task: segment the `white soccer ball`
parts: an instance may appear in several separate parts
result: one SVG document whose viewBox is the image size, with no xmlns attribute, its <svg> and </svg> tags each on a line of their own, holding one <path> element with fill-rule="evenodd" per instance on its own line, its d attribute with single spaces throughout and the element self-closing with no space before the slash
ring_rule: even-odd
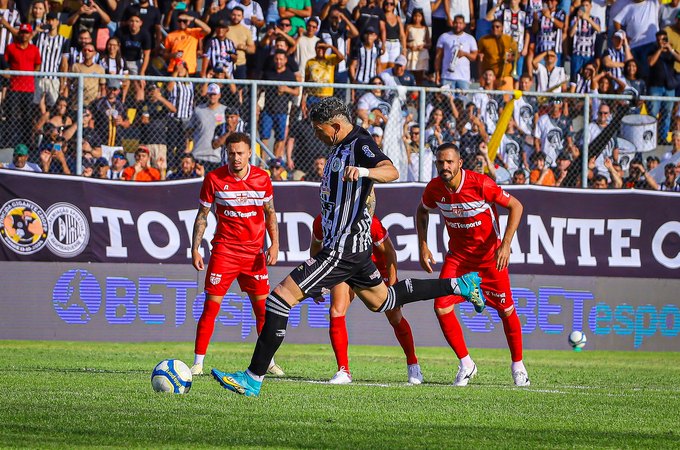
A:
<svg viewBox="0 0 680 450">
<path fill-rule="evenodd" d="M 192 376 L 190 368 L 182 361 L 176 359 L 162 360 L 154 369 L 151 376 L 151 380 L 152 388 L 157 392 L 163 392 L 179 394 L 184 394 L 188 393 L 192 385 Z"/>
<path fill-rule="evenodd" d="M 572 331 L 569 336 L 568 339 L 569 344 L 575 349 L 581 349 L 586 345 L 587 339 L 586 335 L 581 331 Z"/>
</svg>

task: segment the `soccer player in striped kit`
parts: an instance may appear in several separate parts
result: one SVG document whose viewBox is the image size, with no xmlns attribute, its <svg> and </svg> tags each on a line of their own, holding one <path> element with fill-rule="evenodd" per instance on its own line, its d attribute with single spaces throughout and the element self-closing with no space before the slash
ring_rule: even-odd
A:
<svg viewBox="0 0 680 450">
<path fill-rule="evenodd" d="M 204 270 L 204 261 L 199 251 L 207 223 L 208 214 L 214 205 L 217 223 L 212 244 L 211 257 L 206 271 L 205 288 L 206 298 L 203 311 L 197 326 L 195 345 L 195 359 L 191 370 L 194 375 L 203 374 L 203 364 L 216 319 L 224 296 L 235 279 L 242 290 L 248 294 L 255 314 L 257 333 L 261 333 L 265 316 L 265 301 L 270 289 L 266 265 L 273 265 L 277 263 L 279 244 L 278 226 L 274 208 L 272 183 L 267 172 L 249 163 L 251 153 L 249 135 L 237 132 L 229 135 L 225 141 L 227 164 L 208 173 L 204 179 L 200 194 L 200 206 L 194 224 L 192 242 L 192 262 L 195 269 Z M 284 374 L 281 368 L 270 358 L 265 371 L 270 374 L 280 376 Z M 265 229 L 271 240 L 271 246 L 264 252 Z"/>
<path fill-rule="evenodd" d="M 453 294 L 460 295 L 472 302 L 479 313 L 484 309 L 484 299 L 478 287 L 481 281 L 476 273 L 469 273 L 455 279 L 401 280 L 388 288 L 371 258 L 370 214 L 365 204 L 375 182 L 385 183 L 398 179 L 399 173 L 387 156 L 383 154 L 366 130 L 353 124 L 347 106 L 334 96 L 321 100 L 312 107 L 309 114 L 316 136 L 331 148 L 320 186 L 323 239 L 323 249 L 316 255 L 298 266 L 276 287 L 266 300 L 265 324 L 259 336 L 248 370 L 231 373 L 212 368 L 212 376 L 226 389 L 245 396 L 258 396 L 269 364 L 285 337 L 290 309 L 307 297 L 318 298 L 323 291 L 345 281 L 372 312 L 384 312 L 412 302 Z"/>
<path fill-rule="evenodd" d="M 518 227 L 523 210 L 522 204 L 502 189 L 489 176 L 463 169 L 459 150 L 454 144 L 446 143 L 438 147 L 436 153 L 436 164 L 439 175 L 427 184 L 417 211 L 416 222 L 419 244 L 420 264 L 426 272 L 432 273 L 433 256 L 427 245 L 427 232 L 430 211 L 438 208 L 444 217 L 449 239 L 448 250 L 439 278 L 447 278 L 463 274 L 473 266 L 482 277 L 481 288 L 489 306 L 496 310 L 502 322 L 512 359 L 511 370 L 515 386 L 529 386 L 530 382 L 522 360 L 522 334 L 521 325 L 514 306 L 507 267 L 509 261 L 511 241 Z M 459 369 L 454 382 L 455 386 L 466 386 L 471 378 L 477 374 L 477 367 L 468 352 L 460 325 L 455 315 L 454 306 L 465 299 L 457 295 L 449 295 L 436 298 L 434 306 L 444 336 L 460 360 Z M 507 225 L 501 241 L 496 204 L 509 210 Z"/>
</svg>

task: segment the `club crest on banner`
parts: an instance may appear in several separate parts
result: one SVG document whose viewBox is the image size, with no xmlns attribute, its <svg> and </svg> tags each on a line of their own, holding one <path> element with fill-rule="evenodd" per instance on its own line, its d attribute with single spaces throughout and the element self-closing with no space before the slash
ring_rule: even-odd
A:
<svg viewBox="0 0 680 450">
<path fill-rule="evenodd" d="M 39 205 L 27 199 L 15 199 L 5 203 L 0 210 L 0 238 L 4 244 L 16 253 L 26 255 L 32 254 L 38 252 L 45 246 L 49 232 L 49 227 L 47 217 L 45 213 Z"/>
</svg>

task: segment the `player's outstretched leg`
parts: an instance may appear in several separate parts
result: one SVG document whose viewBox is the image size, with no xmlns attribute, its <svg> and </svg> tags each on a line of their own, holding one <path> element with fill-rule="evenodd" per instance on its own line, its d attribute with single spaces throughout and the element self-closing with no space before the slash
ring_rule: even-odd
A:
<svg viewBox="0 0 680 450">
<path fill-rule="evenodd" d="M 412 302 L 426 300 L 449 295 L 460 295 L 468 301 L 472 303 L 476 311 L 480 312 L 484 310 L 486 301 L 480 288 L 482 280 L 477 272 L 470 272 L 458 278 L 444 279 L 431 279 L 427 280 L 413 279 L 406 279 L 398 282 L 388 288 L 387 297 L 377 311 L 384 312 Z"/>
<path fill-rule="evenodd" d="M 251 296 L 251 302 L 254 314 L 255 314 L 257 335 L 260 335 L 264 325 L 266 310 L 266 296 L 260 296 L 253 298 Z M 280 377 L 285 376 L 285 373 L 281 367 L 272 359 L 267 371 L 267 375 Z"/>
<path fill-rule="evenodd" d="M 212 369 L 212 375 L 224 388 L 239 394 L 249 396 L 258 396 L 264 377 L 275 354 L 285 337 L 288 319 L 291 307 L 277 292 L 271 292 L 266 301 L 266 312 L 264 325 L 257 341 L 250 365 L 246 371 L 230 373 Z"/>
</svg>

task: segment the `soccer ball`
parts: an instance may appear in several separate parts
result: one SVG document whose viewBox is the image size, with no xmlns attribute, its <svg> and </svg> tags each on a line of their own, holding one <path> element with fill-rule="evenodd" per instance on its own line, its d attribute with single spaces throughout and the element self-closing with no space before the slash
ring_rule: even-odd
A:
<svg viewBox="0 0 680 450">
<path fill-rule="evenodd" d="M 568 341 L 574 350 L 579 351 L 586 345 L 587 339 L 586 335 L 581 331 L 572 331 L 568 337 Z"/>
<path fill-rule="evenodd" d="M 153 370 L 151 377 L 152 388 L 157 392 L 162 392 L 180 394 L 184 394 L 188 393 L 192 385 L 192 376 L 190 368 L 182 361 L 175 359 L 164 360 L 157 364 Z"/>
</svg>

